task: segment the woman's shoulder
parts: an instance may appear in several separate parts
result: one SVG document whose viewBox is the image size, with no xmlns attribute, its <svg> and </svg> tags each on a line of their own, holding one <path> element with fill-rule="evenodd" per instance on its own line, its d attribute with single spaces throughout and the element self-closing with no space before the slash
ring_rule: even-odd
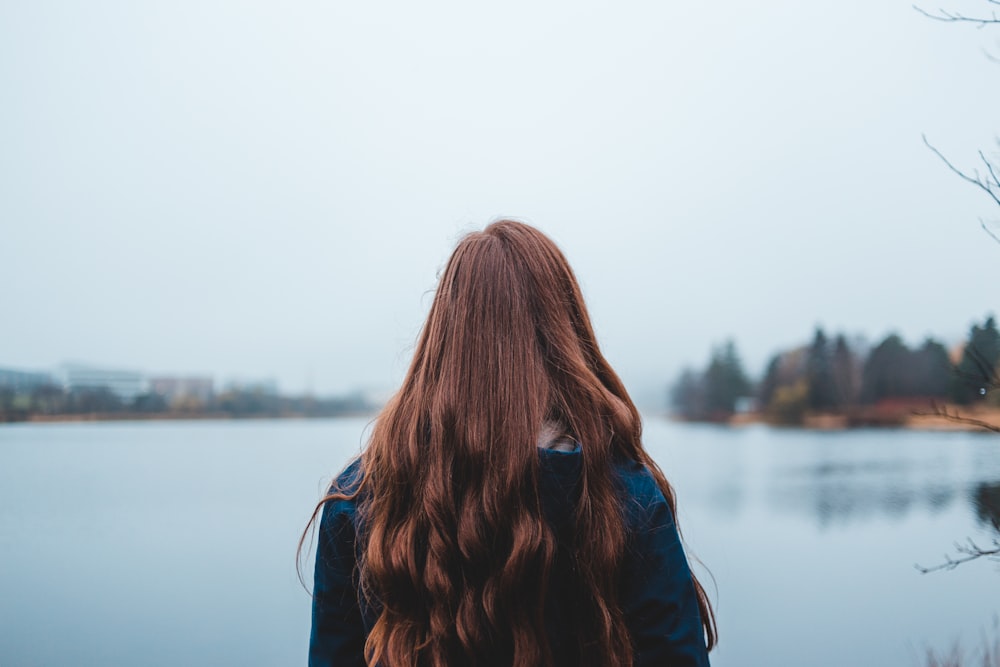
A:
<svg viewBox="0 0 1000 667">
<path fill-rule="evenodd" d="M 649 520 L 652 514 L 665 508 L 669 509 L 669 505 L 652 472 L 643 463 L 633 460 L 624 460 L 616 463 L 615 472 L 625 503 L 628 517 L 634 522 L 645 523 Z"/>
<path fill-rule="evenodd" d="M 347 464 L 343 471 L 337 476 L 331 486 L 330 491 L 332 493 L 351 495 L 355 494 L 360 486 L 363 478 L 363 472 L 361 456 L 357 456 Z"/>
<path fill-rule="evenodd" d="M 640 462 L 629 459 L 617 461 L 614 467 L 617 477 L 628 492 L 635 497 L 647 500 L 665 499 L 650 469 Z"/>
<path fill-rule="evenodd" d="M 337 476 L 330 485 L 328 492 L 328 498 L 324 508 L 324 515 L 343 514 L 353 515 L 357 506 L 357 497 L 363 478 L 363 470 L 360 456 L 352 460 Z"/>
</svg>

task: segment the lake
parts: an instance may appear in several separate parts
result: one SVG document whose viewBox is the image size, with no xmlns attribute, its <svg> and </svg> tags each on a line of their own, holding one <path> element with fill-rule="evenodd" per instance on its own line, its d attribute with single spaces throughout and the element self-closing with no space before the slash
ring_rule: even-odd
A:
<svg viewBox="0 0 1000 667">
<path fill-rule="evenodd" d="M 313 421 L 233 421 L 9 425 L 0 427 L 0 666 L 9 667 L 64 665 L 304 666 L 309 632 L 309 597 L 295 575 L 295 546 L 310 511 L 333 475 L 361 448 L 366 419 Z M 819 667 L 922 665 L 925 649 L 947 650 L 958 640 L 971 649 L 993 633 L 1000 604 L 1000 567 L 983 559 L 949 571 L 920 575 L 913 564 L 937 565 L 956 541 L 971 537 L 986 545 L 995 533 L 988 519 L 1000 516 L 1000 439 L 982 434 L 891 431 L 809 432 L 753 426 L 739 429 L 674 423 L 651 417 L 646 420 L 645 444 L 678 491 L 679 519 L 689 550 L 710 569 L 696 567 L 717 606 L 721 642 L 711 659 L 716 667 L 795 665 Z M 311 553 L 302 569 L 311 574 Z"/>
</svg>

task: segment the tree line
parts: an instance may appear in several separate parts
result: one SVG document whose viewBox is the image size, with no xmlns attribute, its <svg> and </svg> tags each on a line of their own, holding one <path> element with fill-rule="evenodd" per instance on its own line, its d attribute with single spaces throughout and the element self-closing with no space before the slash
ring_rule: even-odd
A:
<svg viewBox="0 0 1000 667">
<path fill-rule="evenodd" d="M 851 416 L 860 422 L 889 413 L 900 414 L 899 408 L 945 403 L 963 406 L 985 403 L 1000 406 L 1000 392 L 996 392 L 1000 362 L 1000 337 L 994 317 L 988 316 L 982 324 L 973 324 L 956 362 L 942 343 L 930 337 L 914 349 L 893 332 L 872 348 L 841 333 L 831 337 L 819 326 L 808 344 L 774 354 L 760 379 L 754 383 L 746 372 L 732 340 L 712 349 L 708 363 L 702 370 L 685 369 L 671 388 L 671 402 L 677 414 L 691 420 L 725 421 L 738 411 L 757 411 L 773 422 L 796 424 L 811 414 L 834 414 Z"/>
<path fill-rule="evenodd" d="M 75 417 L 93 416 L 112 419 L 208 417 L 231 418 L 258 417 L 330 417 L 371 412 L 375 407 L 361 394 L 329 398 L 299 397 L 286 396 L 257 390 L 235 389 L 213 395 L 204 401 L 190 396 L 170 402 L 162 395 L 150 392 L 125 399 L 105 387 L 87 387 L 67 389 L 57 385 L 41 385 L 26 391 L 17 391 L 8 387 L 0 387 L 0 422 L 23 421 L 34 418 Z"/>
</svg>

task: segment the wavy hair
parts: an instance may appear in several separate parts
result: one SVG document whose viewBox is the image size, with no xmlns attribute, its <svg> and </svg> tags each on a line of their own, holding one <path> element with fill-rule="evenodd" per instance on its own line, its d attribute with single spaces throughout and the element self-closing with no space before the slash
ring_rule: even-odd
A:
<svg viewBox="0 0 1000 667">
<path fill-rule="evenodd" d="M 380 413 L 361 457 L 362 482 L 350 493 L 331 492 L 315 509 L 307 532 L 327 500 L 356 498 L 361 519 L 359 571 L 362 595 L 379 611 L 364 648 L 367 664 L 388 667 L 444 667 L 450 665 L 545 665 L 553 662 L 543 620 L 549 577 L 556 559 L 556 539 L 543 514 L 538 483 L 540 471 L 536 442 L 543 422 L 557 421 L 581 444 L 582 466 L 571 555 L 582 603 L 578 609 L 580 655 L 586 664 L 615 667 L 632 665 L 632 647 L 618 598 L 619 571 L 626 546 L 623 511 L 612 473 L 614 460 L 634 460 L 649 468 L 673 512 L 676 498 L 666 478 L 641 445 L 641 419 L 619 378 L 600 352 L 578 283 L 562 253 L 547 236 L 520 221 L 500 220 L 461 239 L 446 266 L 402 386 Z M 694 581 L 708 648 L 716 642 L 714 615 L 702 585 Z"/>
</svg>

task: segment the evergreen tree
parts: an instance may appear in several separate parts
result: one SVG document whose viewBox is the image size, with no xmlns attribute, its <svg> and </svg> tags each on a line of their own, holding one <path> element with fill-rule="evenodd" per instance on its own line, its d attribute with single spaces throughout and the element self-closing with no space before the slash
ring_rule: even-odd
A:
<svg viewBox="0 0 1000 667">
<path fill-rule="evenodd" d="M 867 403 L 874 403 L 886 398 L 905 396 L 907 383 L 905 376 L 910 355 L 910 351 L 898 335 L 891 334 L 873 349 L 864 366 L 862 382 L 862 400 Z"/>
<path fill-rule="evenodd" d="M 860 363 L 858 357 L 850 347 L 843 334 L 838 334 L 835 340 L 831 357 L 831 372 L 834 389 L 836 407 L 842 409 L 856 404 L 859 398 L 861 379 Z"/>
<path fill-rule="evenodd" d="M 702 375 L 690 369 L 685 368 L 671 390 L 671 403 L 679 414 L 689 419 L 699 419 L 706 417 L 704 383 Z"/>
<path fill-rule="evenodd" d="M 967 404 L 983 399 L 989 391 L 998 385 L 997 368 L 1000 357 L 1000 334 L 997 330 L 994 318 L 989 316 L 982 327 L 973 325 L 961 359 L 955 371 L 952 383 L 951 397 L 956 403 Z"/>
<path fill-rule="evenodd" d="M 806 365 L 807 401 L 809 409 L 817 411 L 829 410 L 836 406 L 836 388 L 834 382 L 831 357 L 832 353 L 827 337 L 821 328 L 817 327 L 812 344 L 808 348 Z"/>
<path fill-rule="evenodd" d="M 897 335 L 891 334 L 873 350 L 864 367 L 862 397 L 865 402 L 872 403 L 889 398 L 942 398 L 948 396 L 950 379 L 952 374 L 950 361 L 946 349 L 938 342 L 928 338 L 918 350 L 910 350 Z"/>
<path fill-rule="evenodd" d="M 781 384 L 781 370 L 783 354 L 779 353 L 772 357 L 768 365 L 763 378 L 758 386 L 757 397 L 758 404 L 762 407 L 766 408 L 771 402 L 777 389 Z"/>
<path fill-rule="evenodd" d="M 948 396 L 952 374 L 952 366 L 946 349 L 941 343 L 929 338 L 924 343 L 922 347 L 912 353 L 909 367 L 911 371 L 910 385 L 910 395 L 931 398 L 943 398 Z"/>
<path fill-rule="evenodd" d="M 751 386 L 732 341 L 728 341 L 713 351 L 711 359 L 704 376 L 705 398 L 705 406 L 709 416 L 713 417 L 732 414 L 735 410 L 736 400 L 751 395 Z"/>
</svg>

